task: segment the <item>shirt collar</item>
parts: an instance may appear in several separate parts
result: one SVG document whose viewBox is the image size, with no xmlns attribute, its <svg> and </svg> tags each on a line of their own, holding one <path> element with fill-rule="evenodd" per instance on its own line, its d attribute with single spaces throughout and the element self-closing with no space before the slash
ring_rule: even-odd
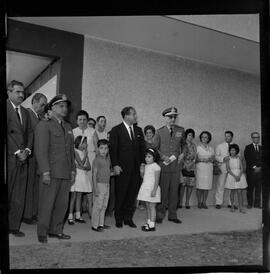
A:
<svg viewBox="0 0 270 274">
<path fill-rule="evenodd" d="M 52 118 L 56 120 L 59 124 L 64 123 L 64 121 L 59 119 L 55 116 L 53 114 Z"/>
<path fill-rule="evenodd" d="M 39 116 L 33 108 L 30 108 L 36 116 L 38 119 L 39 117 Z"/>
<path fill-rule="evenodd" d="M 15 111 L 15 108 L 18 108 L 20 111 L 20 105 L 16 106 L 11 100 L 9 100 L 12 105 Z"/>
<path fill-rule="evenodd" d="M 123 119 L 123 122 L 126 128 L 129 130 L 129 127 L 131 127 L 133 131 L 133 125 L 131 125 L 129 126 Z"/>
</svg>

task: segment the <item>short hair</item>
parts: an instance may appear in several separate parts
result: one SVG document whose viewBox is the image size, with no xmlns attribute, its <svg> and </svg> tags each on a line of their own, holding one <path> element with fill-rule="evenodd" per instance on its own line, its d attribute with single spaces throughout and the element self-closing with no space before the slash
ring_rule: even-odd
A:
<svg viewBox="0 0 270 274">
<path fill-rule="evenodd" d="M 147 154 L 151 154 L 153 157 L 154 158 L 154 162 L 158 162 L 160 158 L 160 156 L 157 150 L 153 148 L 149 148 L 145 150 L 145 155 Z"/>
<path fill-rule="evenodd" d="M 212 136 L 210 132 L 206 131 L 202 131 L 200 135 L 199 136 L 200 142 L 201 140 L 201 138 L 203 134 L 207 134 L 208 135 L 208 139 L 207 143 L 210 143 L 211 139 L 212 141 Z"/>
<path fill-rule="evenodd" d="M 259 132 L 254 131 L 254 132 L 251 133 L 251 137 L 252 139 L 254 134 L 258 134 L 260 136 Z"/>
<path fill-rule="evenodd" d="M 82 115 L 86 116 L 87 122 L 89 118 L 88 112 L 87 114 L 87 111 L 83 110 L 79 110 L 77 114 L 76 115 L 76 121 L 78 118 L 78 116 L 84 116 Z"/>
<path fill-rule="evenodd" d="M 232 138 L 234 136 L 233 132 L 229 130 L 228 130 L 224 132 L 226 133 L 224 134 L 230 134 Z"/>
<path fill-rule="evenodd" d="M 97 142 L 97 147 L 100 147 L 102 145 L 107 145 L 109 148 L 109 141 L 105 139 L 99 139 Z"/>
<path fill-rule="evenodd" d="M 12 90 L 15 85 L 20 86 L 22 86 L 24 89 L 24 86 L 22 82 L 16 80 L 12 80 L 12 82 L 11 80 L 7 86 L 7 90 L 10 91 Z"/>
<path fill-rule="evenodd" d="M 146 134 L 147 130 L 151 130 L 155 136 L 155 131 L 156 131 L 153 125 L 148 125 L 144 127 L 144 136 Z"/>
<path fill-rule="evenodd" d="M 79 146 L 79 145 L 84 142 L 88 143 L 87 142 L 87 137 L 86 136 L 82 136 L 80 135 L 76 137 L 74 141 L 74 145 L 77 150 Z"/>
<path fill-rule="evenodd" d="M 47 103 L 44 107 L 44 112 L 47 113 L 48 113 L 49 110 L 51 110 L 51 107 L 49 103 Z"/>
<path fill-rule="evenodd" d="M 106 121 L 106 117 L 102 115 L 100 117 L 99 115 L 96 119 L 97 123 L 100 119 L 104 118 Z"/>
<path fill-rule="evenodd" d="M 185 133 L 185 138 L 187 138 L 187 135 L 191 133 L 194 139 L 195 137 L 195 131 L 191 128 L 190 128 L 186 130 Z"/>
<path fill-rule="evenodd" d="M 31 100 L 31 104 L 35 103 L 33 102 L 35 101 L 39 102 L 41 98 L 43 98 L 47 99 L 47 98 L 44 94 L 40 93 L 35 93 L 32 98 Z"/>
<path fill-rule="evenodd" d="M 123 118 L 127 115 L 129 115 L 131 110 L 135 110 L 134 107 L 130 106 L 126 107 L 124 107 L 121 112 L 122 118 Z"/>
<path fill-rule="evenodd" d="M 236 155 L 239 153 L 240 149 L 238 145 L 236 144 L 232 144 L 230 145 L 229 146 L 228 152 L 229 150 L 229 153 L 231 149 L 235 149 L 236 151 Z"/>
<path fill-rule="evenodd" d="M 88 122 L 91 121 L 95 122 L 94 123 L 94 127 L 96 124 L 96 122 L 94 118 L 90 117 L 88 118 Z"/>
</svg>

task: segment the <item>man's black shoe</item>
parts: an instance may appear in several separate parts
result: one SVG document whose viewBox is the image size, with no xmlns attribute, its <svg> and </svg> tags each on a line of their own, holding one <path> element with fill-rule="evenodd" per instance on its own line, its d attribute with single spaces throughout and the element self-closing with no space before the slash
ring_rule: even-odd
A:
<svg viewBox="0 0 270 274">
<path fill-rule="evenodd" d="M 135 223 L 131 220 L 124 220 L 124 224 L 129 226 L 133 228 L 136 228 L 137 227 Z"/>
<path fill-rule="evenodd" d="M 21 221 L 27 224 L 36 224 L 37 222 L 37 220 L 33 219 L 29 219 L 25 218 Z"/>
<path fill-rule="evenodd" d="M 182 221 L 181 220 L 177 218 L 173 219 L 172 220 L 171 218 L 167 220 L 175 223 L 182 223 Z"/>
<path fill-rule="evenodd" d="M 116 222 L 116 227 L 118 228 L 122 228 L 123 227 L 123 223 L 121 222 Z"/>
<path fill-rule="evenodd" d="M 54 238 L 63 239 L 66 240 L 64 239 L 69 239 L 72 237 L 63 233 L 57 234 L 48 233 L 48 236 Z"/>
<path fill-rule="evenodd" d="M 217 209 L 221 209 L 221 205 L 218 205 L 217 203 L 216 208 Z"/>
<path fill-rule="evenodd" d="M 41 243 L 47 243 L 48 242 L 47 237 L 48 236 L 38 236 L 38 241 Z"/>
<path fill-rule="evenodd" d="M 160 218 L 156 218 L 156 223 L 157 223 L 161 224 L 163 220 Z"/>
<path fill-rule="evenodd" d="M 91 229 L 94 231 L 99 232 L 103 232 L 103 228 L 101 228 L 100 226 L 96 228 L 92 227 Z"/>
<path fill-rule="evenodd" d="M 23 237 L 26 235 L 24 233 L 18 230 L 14 230 L 10 229 L 9 232 L 9 234 L 12 234 L 16 237 Z"/>
</svg>

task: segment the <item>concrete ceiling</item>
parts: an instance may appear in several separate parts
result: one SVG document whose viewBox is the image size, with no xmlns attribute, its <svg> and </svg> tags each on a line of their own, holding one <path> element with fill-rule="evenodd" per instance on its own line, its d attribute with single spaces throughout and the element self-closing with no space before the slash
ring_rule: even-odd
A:
<svg viewBox="0 0 270 274">
<path fill-rule="evenodd" d="M 50 58 L 33 55 L 21 53 L 19 52 L 10 51 L 6 51 L 6 64 L 7 62 L 6 71 L 6 77 L 7 83 L 11 81 L 12 80 L 17 80 L 23 82 L 24 86 L 27 87 L 45 68 L 51 63 L 52 59 Z"/>
<path fill-rule="evenodd" d="M 48 27 L 81 34 L 87 37 L 93 37 L 127 45 L 146 49 L 167 54 L 186 58 L 247 72 L 258 75 L 260 71 L 259 66 L 259 15 L 210 15 L 188 16 L 184 15 L 156 16 L 104 16 L 82 17 L 13 17 L 12 19 Z M 23 60 L 18 60 L 16 63 L 17 69 L 19 63 Z M 25 68 L 25 64 L 20 67 Z"/>
</svg>

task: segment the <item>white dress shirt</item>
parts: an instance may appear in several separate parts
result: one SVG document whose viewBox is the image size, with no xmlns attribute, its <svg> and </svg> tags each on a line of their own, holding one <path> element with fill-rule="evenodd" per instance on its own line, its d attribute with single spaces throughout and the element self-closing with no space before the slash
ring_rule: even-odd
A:
<svg viewBox="0 0 270 274">
<path fill-rule="evenodd" d="M 135 138 L 134 129 L 133 130 L 133 125 L 131 125 L 129 126 L 123 119 L 123 122 L 127 130 L 131 140 L 132 140 L 131 133 L 130 132 L 130 128 L 129 130 L 130 126 L 133 133 L 134 138 Z"/>
</svg>

